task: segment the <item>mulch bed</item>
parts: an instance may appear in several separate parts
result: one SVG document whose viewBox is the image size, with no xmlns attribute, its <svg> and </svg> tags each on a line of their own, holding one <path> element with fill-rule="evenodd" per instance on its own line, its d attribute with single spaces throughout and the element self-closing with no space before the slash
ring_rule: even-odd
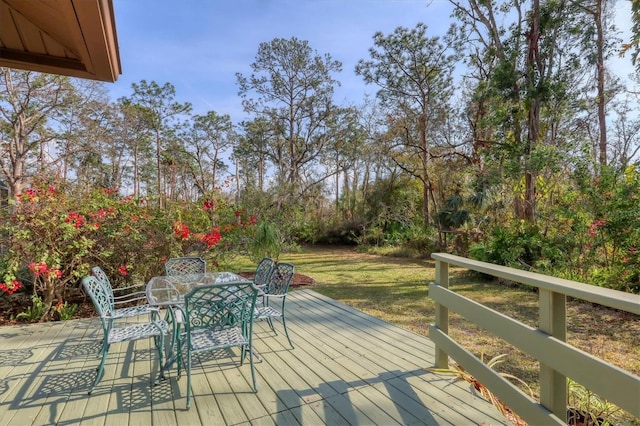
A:
<svg viewBox="0 0 640 426">
<path fill-rule="evenodd" d="M 295 273 L 292 280 L 290 286 L 294 287 L 299 286 L 309 286 L 315 284 L 315 280 L 308 276 L 301 274 Z M 254 271 L 250 272 L 238 272 L 237 274 L 245 278 L 252 279 L 254 275 Z"/>
<path fill-rule="evenodd" d="M 23 324 L 28 322 L 24 320 L 15 320 L 17 314 L 24 311 L 31 303 L 30 295 L 17 293 L 11 296 L 0 295 L 0 326 Z M 78 303 L 78 309 L 74 318 L 88 318 L 96 316 L 95 310 L 91 302 L 88 298 L 86 301 L 74 301 L 69 303 Z M 316 283 L 314 279 L 306 275 L 295 273 L 290 285 L 293 287 L 306 286 L 310 286 Z M 252 272 L 239 272 L 238 275 L 249 279 L 253 278 L 254 273 Z"/>
</svg>

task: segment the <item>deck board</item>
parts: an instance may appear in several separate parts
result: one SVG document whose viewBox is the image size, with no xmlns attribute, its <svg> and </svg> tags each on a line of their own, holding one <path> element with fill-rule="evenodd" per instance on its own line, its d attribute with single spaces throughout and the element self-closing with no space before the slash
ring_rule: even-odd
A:
<svg viewBox="0 0 640 426">
<path fill-rule="evenodd" d="M 239 351 L 235 349 L 194 360 L 192 376 L 192 408 L 186 411 L 186 371 L 178 380 L 176 368 L 167 371 L 167 379 L 152 387 L 159 368 L 157 355 L 151 339 L 112 345 L 102 380 L 90 396 L 86 394 L 94 380 L 101 330 L 98 318 L 53 323 L 0 327 L 0 425 L 173 425 L 237 424 L 242 425 L 411 425 L 509 424 L 494 408 L 472 390 L 468 383 L 427 371 L 434 361 L 434 345 L 428 338 L 394 326 L 305 288 L 292 292 L 287 301 L 287 322 L 294 349 L 289 346 L 280 322 L 275 321 L 276 335 L 264 321 L 255 323 L 254 347 L 261 359 L 255 361 L 258 392 L 253 391 L 248 360 L 241 367 Z"/>
</svg>

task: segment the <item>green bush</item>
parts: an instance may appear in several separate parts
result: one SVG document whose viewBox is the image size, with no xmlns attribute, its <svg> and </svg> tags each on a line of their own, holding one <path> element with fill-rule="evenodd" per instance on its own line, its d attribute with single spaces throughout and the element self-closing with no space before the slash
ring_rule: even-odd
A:
<svg viewBox="0 0 640 426">
<path fill-rule="evenodd" d="M 73 289 L 79 287 L 80 279 L 88 274 L 91 266 L 100 265 L 109 276 L 114 287 L 131 285 L 163 272 L 163 261 L 170 257 L 195 254 L 207 257 L 211 268 L 238 252 L 246 253 L 247 242 L 254 230 L 257 218 L 223 201 L 206 200 L 196 205 L 192 203 L 174 203 L 161 210 L 150 200 L 119 196 L 116 191 L 110 189 L 67 192 L 50 187 L 29 189 L 18 195 L 10 210 L 3 210 L 4 217 L 0 218 L 0 233 L 4 238 L 0 243 L 5 249 L 0 255 L 3 288 L 6 293 L 15 288 L 13 283 L 33 284 L 32 293 L 42 302 L 41 319 L 47 319 L 55 301 L 64 303 Z M 34 305 L 25 315 L 31 319 L 35 314 Z M 28 277 L 23 275 L 27 269 Z"/>
</svg>

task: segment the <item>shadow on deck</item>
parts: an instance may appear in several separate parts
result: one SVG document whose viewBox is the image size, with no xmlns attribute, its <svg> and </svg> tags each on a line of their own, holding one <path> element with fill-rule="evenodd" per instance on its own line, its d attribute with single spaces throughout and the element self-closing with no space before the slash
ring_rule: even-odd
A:
<svg viewBox="0 0 640 426">
<path fill-rule="evenodd" d="M 428 425 L 509 424 L 506 420 L 465 382 L 426 371 L 434 362 L 434 345 L 429 339 L 394 326 L 309 290 L 291 292 L 287 305 L 289 331 L 296 348 L 291 350 L 283 333 L 274 335 L 263 321 L 255 325 L 254 346 L 264 360 L 255 364 L 259 391 L 252 392 L 249 365 L 240 366 L 237 352 L 223 352 L 196 360 L 192 375 L 193 400 L 191 410 L 186 410 L 186 376 L 178 379 L 174 369 L 158 386 L 150 386 L 158 370 L 157 354 L 146 341 L 113 345 L 105 369 L 105 375 L 90 397 L 87 392 L 93 382 L 101 336 L 99 320 L 93 319 L 4 327 L 0 331 L 0 425 L 131 424 L 166 425 L 258 424 L 297 425 L 333 424 L 358 425 L 424 424 Z"/>
</svg>

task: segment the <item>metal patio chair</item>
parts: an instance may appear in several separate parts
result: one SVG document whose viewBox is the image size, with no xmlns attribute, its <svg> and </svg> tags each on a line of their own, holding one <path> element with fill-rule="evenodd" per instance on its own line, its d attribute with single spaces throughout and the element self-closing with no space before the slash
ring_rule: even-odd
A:
<svg viewBox="0 0 640 426">
<path fill-rule="evenodd" d="M 255 270 L 253 278 L 253 282 L 256 287 L 261 288 L 265 287 L 268 283 L 269 278 L 272 272 L 275 265 L 275 261 L 271 258 L 265 257 L 259 261 Z"/>
<path fill-rule="evenodd" d="M 145 290 L 146 284 L 141 284 L 114 289 L 107 275 L 102 268 L 96 266 L 91 269 L 92 274 L 105 288 L 110 300 L 114 307 L 111 315 L 111 319 L 128 318 L 148 314 L 154 318 L 155 314 L 159 313 L 159 307 L 151 306 L 147 303 L 141 304 L 139 303 L 147 300 Z M 125 292 L 120 296 L 116 296 L 115 293 Z M 131 292 L 132 288 L 136 290 Z"/>
<path fill-rule="evenodd" d="M 176 257 L 168 259 L 165 263 L 165 272 L 167 276 L 195 274 L 206 273 L 206 264 L 205 260 L 199 257 Z"/>
<path fill-rule="evenodd" d="M 103 330 L 103 346 L 101 350 L 101 360 L 98 367 L 95 381 L 88 393 L 90 394 L 101 379 L 104 373 L 104 366 L 111 344 L 148 338 L 153 338 L 159 357 L 159 362 L 160 370 L 162 367 L 164 340 L 164 335 L 169 332 L 169 326 L 166 321 L 159 319 L 147 322 L 142 322 L 120 327 L 114 327 L 113 314 L 114 310 L 114 305 L 110 296 L 105 286 L 94 276 L 90 276 L 82 279 L 82 284 L 86 292 L 90 297 L 100 317 Z"/>
<path fill-rule="evenodd" d="M 186 350 L 187 390 L 187 410 L 191 403 L 191 381 L 192 359 L 194 354 L 235 347 L 241 347 L 241 353 L 240 366 L 244 363 L 245 356 L 249 356 L 250 365 L 254 391 L 257 391 L 252 344 L 252 330 L 253 326 L 252 315 L 255 306 L 258 290 L 251 282 L 245 281 L 225 284 L 214 284 L 197 286 L 185 296 L 184 306 L 175 308 L 181 310 L 184 321 L 184 330 L 179 334 L 177 359 L 178 365 L 178 376 L 181 374 L 184 353 Z"/>
<path fill-rule="evenodd" d="M 254 315 L 254 320 L 267 320 L 272 331 L 277 334 L 273 324 L 273 318 L 281 318 L 286 337 L 291 347 L 294 348 L 289 336 L 286 324 L 285 311 L 285 306 L 286 298 L 290 284 L 293 278 L 295 269 L 293 264 L 284 262 L 278 262 L 275 266 L 269 278 L 267 285 L 261 288 L 261 303 L 257 305 Z"/>
</svg>

